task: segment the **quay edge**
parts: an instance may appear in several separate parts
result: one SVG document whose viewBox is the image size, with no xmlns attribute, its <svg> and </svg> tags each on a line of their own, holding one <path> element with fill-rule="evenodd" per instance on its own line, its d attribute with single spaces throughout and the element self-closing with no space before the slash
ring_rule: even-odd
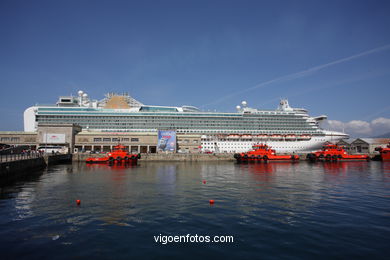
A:
<svg viewBox="0 0 390 260">
<path fill-rule="evenodd" d="M 57 155 L 47 155 L 34 158 L 29 158 L 16 160 L 4 161 L 0 162 L 0 184 L 4 182 L 12 181 L 22 177 L 26 177 L 33 174 L 38 170 L 43 169 L 49 165 L 53 165 L 61 163 L 72 162 L 72 154 L 61 154 Z"/>
</svg>

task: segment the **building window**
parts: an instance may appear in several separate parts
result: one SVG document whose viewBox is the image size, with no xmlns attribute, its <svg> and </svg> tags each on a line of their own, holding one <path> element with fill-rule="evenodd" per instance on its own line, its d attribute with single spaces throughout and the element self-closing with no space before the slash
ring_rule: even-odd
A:
<svg viewBox="0 0 390 260">
<path fill-rule="evenodd" d="M 127 142 L 129 141 L 129 138 L 122 138 L 122 141 Z"/>
<path fill-rule="evenodd" d="M 9 137 L 1 137 L 1 141 L 9 141 Z"/>
<path fill-rule="evenodd" d="M 103 138 L 103 142 L 111 142 L 111 138 Z"/>
<path fill-rule="evenodd" d="M 112 138 L 112 142 L 119 142 L 119 138 Z"/>
<path fill-rule="evenodd" d="M 139 142 L 139 138 L 131 138 L 131 142 Z"/>
<path fill-rule="evenodd" d="M 20 141 L 20 138 L 18 137 L 11 137 L 11 141 L 18 142 Z"/>
<path fill-rule="evenodd" d="M 102 138 L 94 138 L 94 140 L 93 138 L 94 142 L 101 142 L 102 140 Z"/>
</svg>

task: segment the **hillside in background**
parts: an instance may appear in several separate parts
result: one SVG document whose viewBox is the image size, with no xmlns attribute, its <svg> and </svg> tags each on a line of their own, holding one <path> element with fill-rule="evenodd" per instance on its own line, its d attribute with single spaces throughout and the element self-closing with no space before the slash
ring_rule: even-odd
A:
<svg viewBox="0 0 390 260">
<path fill-rule="evenodd" d="M 390 132 L 377 136 L 373 137 L 374 138 L 390 138 Z"/>
</svg>

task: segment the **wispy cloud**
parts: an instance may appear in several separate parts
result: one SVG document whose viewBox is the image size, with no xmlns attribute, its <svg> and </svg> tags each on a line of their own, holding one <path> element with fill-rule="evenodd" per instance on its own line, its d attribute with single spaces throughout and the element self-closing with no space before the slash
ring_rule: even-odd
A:
<svg viewBox="0 0 390 260">
<path fill-rule="evenodd" d="M 376 53 L 382 52 L 390 49 L 390 44 L 383 46 L 366 51 L 347 57 L 343 58 L 324 64 L 320 65 L 298 72 L 286 75 L 261 83 L 249 88 L 245 89 L 226 95 L 207 104 L 202 105 L 201 108 L 205 107 L 219 103 L 237 95 L 241 94 L 257 89 L 279 82 L 288 81 L 300 78 L 306 77 L 329 67 L 343 63 L 360 58 L 366 56 Z"/>
<path fill-rule="evenodd" d="M 338 87 L 338 89 L 342 87 L 349 86 L 350 83 L 358 82 L 364 80 L 370 79 L 371 78 L 375 78 L 381 76 L 390 74 L 390 70 L 386 69 L 388 70 L 384 70 L 374 71 L 362 74 L 359 75 L 354 77 L 341 80 L 335 82 L 331 82 L 328 84 L 321 85 L 317 87 L 311 87 L 308 89 L 294 89 L 294 93 L 288 95 L 289 98 L 294 97 L 305 95 L 309 93 L 315 92 L 319 92 L 321 90 L 337 87 Z M 262 106 L 267 104 L 270 103 L 280 100 L 280 96 L 268 100 L 261 103 Z M 362 119 L 369 119 L 389 109 L 390 107 L 387 107 L 387 109 L 384 109 L 364 118 Z"/>
</svg>

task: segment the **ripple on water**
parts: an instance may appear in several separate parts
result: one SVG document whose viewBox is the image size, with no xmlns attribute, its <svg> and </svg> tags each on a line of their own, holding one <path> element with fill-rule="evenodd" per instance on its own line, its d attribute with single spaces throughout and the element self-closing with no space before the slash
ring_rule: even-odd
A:
<svg viewBox="0 0 390 260">
<path fill-rule="evenodd" d="M 383 258 L 390 253 L 388 247 L 390 235 L 390 186 L 382 165 L 375 162 L 352 164 L 267 163 L 245 164 L 205 162 L 201 163 L 142 163 L 138 167 L 111 168 L 104 166 L 87 166 L 83 164 L 63 165 L 52 167 L 37 179 L 19 183 L 15 186 L 2 188 L 0 204 L 0 235 L 3 239 L 0 248 L 10 258 L 26 258 L 30 255 L 45 258 L 112 258 L 127 259 L 131 257 L 139 258 L 147 254 L 154 257 L 189 258 L 209 257 L 260 258 L 349 258 L 363 256 L 367 258 Z M 234 235 L 234 244 L 163 244 L 154 242 L 154 236 L 163 235 Z M 76 206 L 75 199 L 81 199 L 81 206 Z M 209 205 L 209 199 L 215 200 L 215 204 Z"/>
</svg>

